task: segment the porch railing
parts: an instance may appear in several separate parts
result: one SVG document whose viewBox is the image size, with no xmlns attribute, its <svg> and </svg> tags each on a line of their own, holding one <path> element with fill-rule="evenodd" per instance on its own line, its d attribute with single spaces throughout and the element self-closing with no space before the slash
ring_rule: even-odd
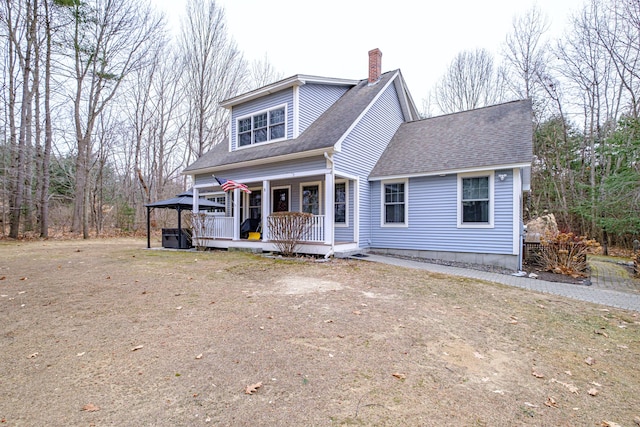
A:
<svg viewBox="0 0 640 427">
<path fill-rule="evenodd" d="M 234 224 L 233 217 L 228 217 L 209 215 L 199 215 L 197 221 L 194 221 L 193 228 L 193 241 L 200 241 L 197 239 L 233 239 L 234 234 L 233 229 Z"/>
<path fill-rule="evenodd" d="M 234 233 L 234 224 L 233 217 L 227 217 L 208 215 L 200 215 L 193 225 L 193 237 L 194 243 L 199 242 L 199 239 L 207 240 L 208 239 L 233 239 Z M 325 219 L 325 215 L 314 215 L 311 219 L 310 225 L 304 235 L 302 240 L 306 242 L 324 242 L 325 238 L 324 223 Z M 268 232 L 264 235 L 268 236 Z"/>
<path fill-rule="evenodd" d="M 311 219 L 311 223 L 304 236 L 303 237 L 303 241 L 310 242 L 324 242 L 325 238 L 324 227 L 324 222 L 325 218 L 324 215 L 314 215 Z"/>
</svg>

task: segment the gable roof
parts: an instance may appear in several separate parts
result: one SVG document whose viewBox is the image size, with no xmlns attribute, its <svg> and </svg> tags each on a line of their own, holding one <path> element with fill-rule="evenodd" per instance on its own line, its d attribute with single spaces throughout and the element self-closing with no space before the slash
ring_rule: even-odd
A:
<svg viewBox="0 0 640 427">
<path fill-rule="evenodd" d="M 260 144 L 229 152 L 228 140 L 219 143 L 183 171 L 185 174 L 205 173 L 227 167 L 235 167 L 256 162 L 276 161 L 304 155 L 314 151 L 331 150 L 342 138 L 387 85 L 396 79 L 404 88 L 399 69 L 382 74 L 380 80 L 375 84 L 369 85 L 367 79 L 360 80 L 345 93 L 301 134 L 296 138 L 272 143 Z M 412 104 L 407 111 L 415 115 L 415 108 Z M 407 93 L 401 95 L 403 100 L 411 99 Z"/>
<path fill-rule="evenodd" d="M 395 177 L 432 175 L 457 171 L 487 169 L 503 166 L 507 167 L 526 166 L 531 164 L 533 130 L 531 100 L 522 100 L 402 124 L 399 128 L 369 176 L 372 180 Z"/>
</svg>

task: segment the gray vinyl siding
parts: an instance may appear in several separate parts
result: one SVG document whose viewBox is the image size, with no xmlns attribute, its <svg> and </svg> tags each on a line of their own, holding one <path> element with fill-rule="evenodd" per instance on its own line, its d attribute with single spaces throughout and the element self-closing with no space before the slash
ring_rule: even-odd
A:
<svg viewBox="0 0 640 427">
<path fill-rule="evenodd" d="M 347 213 L 347 227 L 342 226 L 338 226 L 334 227 L 334 234 L 336 242 L 354 242 L 354 191 L 355 185 L 353 181 L 349 181 L 347 185 L 348 186 Z"/>
<path fill-rule="evenodd" d="M 370 187 L 367 183 L 368 176 L 403 120 L 403 116 L 399 103 L 395 85 L 391 84 L 380 97 L 375 104 L 364 116 L 343 142 L 341 152 L 335 154 L 334 159 L 337 169 L 347 171 L 352 175 L 356 175 L 360 178 L 359 199 L 360 211 L 359 234 L 359 247 L 369 247 L 371 240 L 371 219 L 369 208 L 371 202 Z"/>
<path fill-rule="evenodd" d="M 235 169 L 229 169 L 215 174 L 223 179 L 231 179 L 240 182 L 249 186 L 256 184 L 253 178 L 263 178 L 272 175 L 279 175 L 288 173 L 305 172 L 326 169 L 326 159 L 322 156 L 315 156 L 317 157 L 282 162 L 270 163 L 248 167 Z M 195 175 L 195 185 L 216 184 L 212 174 Z"/>
<path fill-rule="evenodd" d="M 342 96 L 350 87 L 348 86 L 341 86 L 314 84 L 306 84 L 299 87 L 299 132 L 301 133 Z"/>
<path fill-rule="evenodd" d="M 494 180 L 494 228 L 457 228 L 457 175 L 422 177 L 409 179 L 408 203 L 409 209 L 408 228 L 391 227 L 380 227 L 381 211 L 381 181 L 372 182 L 372 215 L 373 221 L 372 246 L 379 248 L 499 254 L 513 254 L 513 198 L 513 174 L 511 170 L 500 170 L 496 174 L 508 174 L 504 181 Z"/>
<path fill-rule="evenodd" d="M 286 104 L 286 134 L 288 139 L 293 138 L 293 90 L 290 88 L 277 92 L 233 107 L 231 117 L 231 134 L 230 138 L 233 151 L 237 148 L 237 121 L 239 117 L 244 117 L 258 111 L 262 111 L 282 104 Z"/>
</svg>

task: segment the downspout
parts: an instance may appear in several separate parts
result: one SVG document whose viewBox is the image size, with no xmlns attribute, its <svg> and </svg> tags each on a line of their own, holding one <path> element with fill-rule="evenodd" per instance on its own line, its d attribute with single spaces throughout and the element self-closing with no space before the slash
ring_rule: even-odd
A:
<svg viewBox="0 0 640 427">
<path fill-rule="evenodd" d="M 332 227 L 331 244 L 330 251 L 324 256 L 325 260 L 334 255 L 335 249 L 335 217 L 334 220 L 334 227 Z M 331 173 L 333 185 L 334 188 L 330 190 L 335 192 L 335 165 L 332 156 L 329 156 L 327 152 L 324 152 L 324 156 L 331 164 Z M 333 205 L 330 209 L 334 209 Z M 330 207 L 326 207 L 327 211 Z M 334 202 L 335 204 L 335 199 Z"/>
</svg>

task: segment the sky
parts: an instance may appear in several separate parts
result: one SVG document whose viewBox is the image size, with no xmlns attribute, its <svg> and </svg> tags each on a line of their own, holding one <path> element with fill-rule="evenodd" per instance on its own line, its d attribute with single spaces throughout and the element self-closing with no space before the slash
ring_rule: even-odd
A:
<svg viewBox="0 0 640 427">
<path fill-rule="evenodd" d="M 585 0 L 396 0 L 389 1 L 341 0 L 306 1 L 294 0 L 217 0 L 217 4 L 224 8 L 229 33 L 249 61 L 267 58 L 273 67 L 285 77 L 298 74 L 351 79 L 362 79 L 368 76 L 368 51 L 378 47 L 382 52 L 382 71 L 401 70 L 414 101 L 420 107 L 422 101 L 447 69 L 453 58 L 461 51 L 484 48 L 497 55 L 512 27 L 513 17 L 525 15 L 535 4 L 546 14 L 551 25 L 550 36 L 560 37 L 567 28 L 570 15 L 581 7 Z M 186 0 L 151 0 L 160 10 L 165 11 L 170 25 L 177 32 Z"/>
</svg>

